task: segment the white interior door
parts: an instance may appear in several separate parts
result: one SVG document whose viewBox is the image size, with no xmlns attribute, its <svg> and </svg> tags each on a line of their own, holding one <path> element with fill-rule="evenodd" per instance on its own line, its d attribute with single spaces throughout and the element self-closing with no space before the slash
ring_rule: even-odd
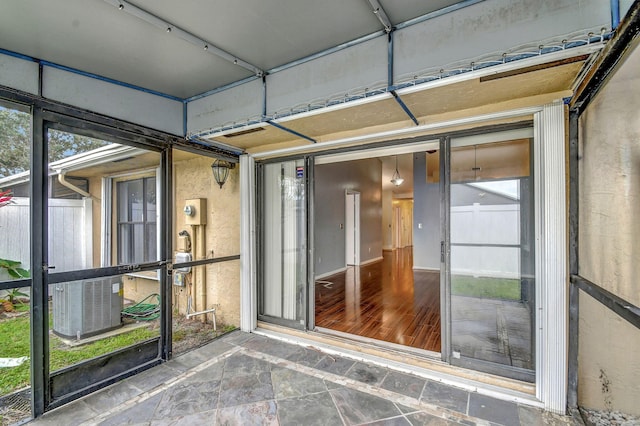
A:
<svg viewBox="0 0 640 426">
<path fill-rule="evenodd" d="M 345 245 L 346 265 L 360 265 L 360 228 L 359 224 L 360 204 L 360 193 L 347 193 L 345 201 Z"/>
</svg>

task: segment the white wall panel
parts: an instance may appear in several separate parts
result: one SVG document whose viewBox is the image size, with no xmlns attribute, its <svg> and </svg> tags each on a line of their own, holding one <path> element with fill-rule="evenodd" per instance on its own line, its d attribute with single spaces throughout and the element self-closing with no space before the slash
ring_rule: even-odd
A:
<svg viewBox="0 0 640 426">
<path fill-rule="evenodd" d="M 37 94 L 38 90 L 38 64 L 34 62 L 2 54 L 0 54 L 0 85 L 6 86 L 33 94 Z"/>
<path fill-rule="evenodd" d="M 346 94 L 353 89 L 362 89 L 376 85 L 386 86 L 387 76 L 387 57 L 388 45 L 387 38 L 382 36 L 377 38 L 267 76 L 267 110 L 269 114 L 309 102 L 314 100 L 325 99 Z"/>
<path fill-rule="evenodd" d="M 251 117 L 257 117 L 262 114 L 263 96 L 263 85 L 262 80 L 258 79 L 243 84 L 188 103 L 187 116 L 189 132 L 196 132 L 208 129 L 214 126 L 219 126 L 225 124 L 231 124 L 234 120 L 245 119 Z"/>
<path fill-rule="evenodd" d="M 99 80 L 44 66 L 43 75 L 43 96 L 47 98 L 130 122 L 178 135 L 183 135 L 183 104 L 180 102 Z"/>
<path fill-rule="evenodd" d="M 596 0 L 545 0 L 541 1 L 519 0 L 487 0 L 451 13 L 396 31 L 394 40 L 395 68 L 396 81 L 431 68 L 438 68 L 462 60 L 469 60 L 491 53 L 500 53 L 524 44 L 536 44 L 547 39 L 586 29 L 595 29 L 598 33 L 601 27 L 610 28 L 610 10 L 608 1 Z"/>
</svg>

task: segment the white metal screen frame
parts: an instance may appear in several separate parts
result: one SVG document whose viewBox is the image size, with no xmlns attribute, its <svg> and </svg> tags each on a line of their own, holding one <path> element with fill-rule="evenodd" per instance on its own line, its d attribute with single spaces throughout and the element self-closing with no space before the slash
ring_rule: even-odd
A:
<svg viewBox="0 0 640 426">
<path fill-rule="evenodd" d="M 559 101 L 545 106 L 534 115 L 534 163 L 535 171 L 534 186 L 535 208 L 536 256 L 535 270 L 538 283 L 536 294 L 536 306 L 538 310 L 536 317 L 536 397 L 543 402 L 546 410 L 565 415 L 567 402 L 568 301 L 567 296 L 568 283 L 567 264 L 567 231 L 565 151 L 565 109 L 563 103 Z"/>
</svg>

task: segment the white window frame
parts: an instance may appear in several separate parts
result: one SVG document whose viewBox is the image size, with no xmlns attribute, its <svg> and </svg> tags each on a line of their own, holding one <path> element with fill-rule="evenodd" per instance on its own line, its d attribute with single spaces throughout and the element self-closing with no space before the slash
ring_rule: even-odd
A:
<svg viewBox="0 0 640 426">
<path fill-rule="evenodd" d="M 114 192 L 114 182 L 125 180 L 126 177 L 131 177 L 131 180 L 146 177 L 151 177 L 152 172 L 156 180 L 156 227 L 160 222 L 163 199 L 162 198 L 160 176 L 160 168 L 159 168 L 137 170 L 132 172 L 107 176 L 102 178 L 101 229 L 101 266 L 106 267 L 113 266 L 112 261 L 113 237 L 114 233 L 112 228 L 114 211 L 113 210 L 117 203 L 114 199 L 117 195 Z M 141 273 L 132 273 L 127 275 L 135 277 L 160 280 L 159 270 L 154 277 Z M 156 232 L 156 260 L 160 260 L 161 246 L 158 232 Z"/>
</svg>

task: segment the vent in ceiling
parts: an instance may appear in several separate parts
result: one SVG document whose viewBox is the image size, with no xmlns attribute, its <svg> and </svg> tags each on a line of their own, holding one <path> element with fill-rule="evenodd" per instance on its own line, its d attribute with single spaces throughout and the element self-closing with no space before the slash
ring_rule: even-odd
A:
<svg viewBox="0 0 640 426">
<path fill-rule="evenodd" d="M 261 127 L 256 127 L 258 128 L 254 128 L 240 131 L 232 133 L 226 134 L 223 136 L 226 138 L 231 138 L 249 134 L 259 132 L 265 130 L 265 128 Z"/>
</svg>

